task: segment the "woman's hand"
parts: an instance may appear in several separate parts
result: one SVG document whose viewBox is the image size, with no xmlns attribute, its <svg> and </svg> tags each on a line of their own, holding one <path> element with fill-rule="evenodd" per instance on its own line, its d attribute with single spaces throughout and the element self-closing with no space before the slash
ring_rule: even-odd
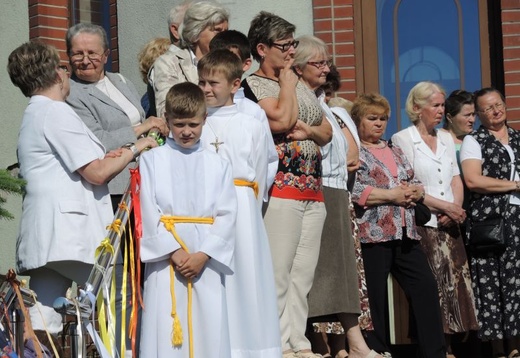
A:
<svg viewBox="0 0 520 358">
<path fill-rule="evenodd" d="M 415 205 L 413 198 L 413 190 L 406 184 L 400 184 L 399 186 L 389 189 L 392 194 L 393 200 L 392 198 L 392 203 L 396 205 L 401 206 L 408 208 Z"/>
<path fill-rule="evenodd" d="M 162 118 L 157 117 L 153 116 L 149 116 L 145 121 L 138 125 L 133 127 L 137 138 L 138 137 L 149 132 L 152 128 L 157 128 L 163 136 L 169 136 L 169 129 L 166 121 Z"/>
<path fill-rule="evenodd" d="M 448 216 L 444 214 L 438 214 L 437 217 L 437 221 L 438 227 L 450 227 L 456 225 L 457 223 Z"/>
<path fill-rule="evenodd" d="M 140 153 L 144 150 L 152 148 L 159 146 L 158 145 L 155 139 L 151 137 L 146 137 L 139 139 L 135 144 L 135 145 L 139 152 Z"/>
<path fill-rule="evenodd" d="M 312 130 L 311 126 L 300 120 L 297 120 L 297 121 L 293 128 L 287 133 L 287 137 L 288 139 L 296 141 L 301 140 L 312 139 Z"/>
<path fill-rule="evenodd" d="M 445 214 L 446 215 L 452 220 L 456 223 L 460 224 L 463 223 L 466 218 L 466 213 L 464 209 L 458 205 L 451 203 L 446 202 L 445 208 L 441 214 Z"/>
<path fill-rule="evenodd" d="M 295 72 L 293 68 L 294 59 L 292 58 L 285 64 L 284 68 L 280 70 L 279 76 L 278 78 L 280 87 L 287 86 L 293 89 L 295 88 L 298 82 L 299 78 L 299 77 Z"/>
<path fill-rule="evenodd" d="M 419 201 L 425 197 L 425 194 L 424 189 L 422 186 L 418 185 L 408 185 L 408 188 L 411 190 L 410 195 L 411 200 L 415 203 L 415 202 Z"/>
</svg>

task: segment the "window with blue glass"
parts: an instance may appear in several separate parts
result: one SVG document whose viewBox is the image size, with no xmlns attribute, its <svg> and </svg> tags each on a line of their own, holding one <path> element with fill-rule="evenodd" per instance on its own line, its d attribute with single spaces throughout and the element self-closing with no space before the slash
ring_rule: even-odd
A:
<svg viewBox="0 0 520 358">
<path fill-rule="evenodd" d="M 380 92 L 389 100 L 392 110 L 391 120 L 388 125 L 386 136 L 388 138 L 397 131 L 411 125 L 405 110 L 406 98 L 410 89 L 418 82 L 428 80 L 440 83 L 448 94 L 455 89 L 476 90 L 481 87 L 480 32 L 477 1 L 455 0 L 377 0 L 376 4 L 377 8 L 377 31 Z"/>
</svg>

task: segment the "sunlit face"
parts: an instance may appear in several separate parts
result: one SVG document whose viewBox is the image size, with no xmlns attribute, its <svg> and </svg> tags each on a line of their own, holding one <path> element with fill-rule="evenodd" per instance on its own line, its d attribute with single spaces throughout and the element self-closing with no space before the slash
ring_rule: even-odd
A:
<svg viewBox="0 0 520 358">
<path fill-rule="evenodd" d="M 294 58 L 295 50 L 295 46 L 290 46 L 285 52 L 281 48 L 282 46 L 287 44 L 294 43 L 293 35 L 284 39 L 280 39 L 273 42 L 279 45 L 268 46 L 264 44 L 260 44 L 262 47 L 262 52 L 260 54 L 264 56 L 264 64 L 276 70 L 280 70 L 285 67 L 288 61 Z"/>
<path fill-rule="evenodd" d="M 485 127 L 491 127 L 503 124 L 506 120 L 506 107 L 499 93 L 495 92 L 491 92 L 487 94 L 478 98 L 477 102 L 479 110 L 478 113 L 480 119 L 482 123 Z"/>
<path fill-rule="evenodd" d="M 373 107 L 375 108 L 369 108 L 366 113 L 361 119 L 358 126 L 358 133 L 361 140 L 366 142 L 373 143 L 377 143 L 381 139 L 385 132 L 388 121 L 388 117 L 383 108 Z"/>
<path fill-rule="evenodd" d="M 454 116 L 448 118 L 450 128 L 456 136 L 460 136 L 468 134 L 472 131 L 475 120 L 476 113 L 474 104 L 464 104 L 458 114 Z"/>
<path fill-rule="evenodd" d="M 80 80 L 93 83 L 93 82 L 97 82 L 104 77 L 104 66 L 107 61 L 108 51 L 104 51 L 102 39 L 97 34 L 80 33 L 72 38 L 71 45 L 71 49 L 69 55 L 70 64 L 74 73 Z"/>
<path fill-rule="evenodd" d="M 328 60 L 317 56 L 310 59 L 300 72 L 302 80 L 307 84 L 307 86 L 313 90 L 317 89 L 325 83 L 327 75 L 330 71 Z"/>
<path fill-rule="evenodd" d="M 444 109 L 445 95 L 439 92 L 435 92 L 437 93 L 432 94 L 427 104 L 417 110 L 419 110 L 419 120 L 423 122 L 427 128 L 433 128 L 441 122 L 444 115 Z"/>
<path fill-rule="evenodd" d="M 172 136 L 175 142 L 180 146 L 184 148 L 189 148 L 195 145 L 199 141 L 201 136 L 204 123 L 205 123 L 206 115 L 204 112 L 204 114 L 190 118 L 185 118 L 181 119 L 177 118 L 168 118 L 168 123 L 170 130 Z"/>
<path fill-rule="evenodd" d="M 221 32 L 228 30 L 228 21 L 221 22 L 223 23 L 218 24 L 213 27 L 207 27 L 200 33 L 198 41 L 195 44 L 195 53 L 199 59 L 210 51 L 209 48 L 209 44 L 215 35 Z"/>
<path fill-rule="evenodd" d="M 220 71 L 213 71 L 210 73 L 203 74 L 199 73 L 199 86 L 204 92 L 207 107 L 218 107 L 232 105 L 233 103 L 233 96 L 237 91 L 240 85 L 240 79 L 238 78 L 231 82 L 227 79 L 224 73 Z"/>
</svg>

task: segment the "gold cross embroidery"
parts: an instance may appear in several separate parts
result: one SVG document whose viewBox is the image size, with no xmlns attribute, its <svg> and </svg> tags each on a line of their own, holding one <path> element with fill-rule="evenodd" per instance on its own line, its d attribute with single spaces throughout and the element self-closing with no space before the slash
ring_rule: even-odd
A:
<svg viewBox="0 0 520 358">
<path fill-rule="evenodd" d="M 215 148 L 217 154 L 220 146 L 221 145 L 225 143 L 223 142 L 219 142 L 218 137 L 216 137 L 215 142 L 210 143 L 211 146 L 212 144 Z"/>
</svg>

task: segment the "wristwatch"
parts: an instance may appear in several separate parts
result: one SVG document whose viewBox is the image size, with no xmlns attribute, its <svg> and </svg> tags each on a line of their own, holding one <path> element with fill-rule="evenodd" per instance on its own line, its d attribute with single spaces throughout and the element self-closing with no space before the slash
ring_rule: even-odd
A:
<svg viewBox="0 0 520 358">
<path fill-rule="evenodd" d="M 137 148 L 134 143 L 130 142 L 123 145 L 122 148 L 128 149 L 132 152 L 134 161 L 137 157 L 138 157 L 140 153 L 138 149 Z"/>
</svg>

